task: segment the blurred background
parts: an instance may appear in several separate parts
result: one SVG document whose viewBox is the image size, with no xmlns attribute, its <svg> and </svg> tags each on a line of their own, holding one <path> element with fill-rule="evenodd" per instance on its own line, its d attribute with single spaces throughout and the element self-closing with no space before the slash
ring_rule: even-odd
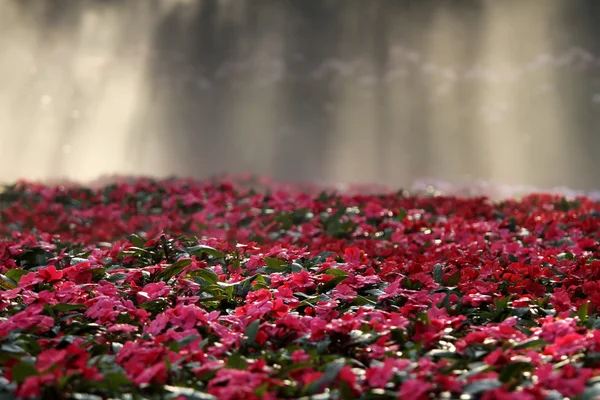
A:
<svg viewBox="0 0 600 400">
<path fill-rule="evenodd" d="M 600 189 L 600 2 L 595 0 L 43 0 L 1 0 L 0 5 L 0 181 L 65 178 L 87 181 L 106 174 L 205 177 L 220 173 L 249 172 L 289 181 L 366 182 L 403 186 L 429 178 L 450 182 L 490 181 L 508 185 L 561 186 L 585 190 Z"/>
</svg>

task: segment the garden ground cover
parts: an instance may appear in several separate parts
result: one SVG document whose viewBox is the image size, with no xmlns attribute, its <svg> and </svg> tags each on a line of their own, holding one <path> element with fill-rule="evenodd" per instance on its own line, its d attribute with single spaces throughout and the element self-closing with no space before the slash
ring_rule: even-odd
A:
<svg viewBox="0 0 600 400">
<path fill-rule="evenodd" d="M 568 199 L 555 195 L 530 195 L 517 200 L 492 201 L 482 197 L 412 196 L 404 192 L 380 194 L 347 194 L 272 185 L 255 192 L 240 182 L 137 179 L 97 187 L 51 186 L 22 182 L 2 188 L 0 198 L 0 398 L 31 397 L 54 399 L 276 399 L 280 398 L 349 399 L 593 399 L 600 394 L 600 254 L 599 236 L 600 204 L 584 197 Z"/>
</svg>

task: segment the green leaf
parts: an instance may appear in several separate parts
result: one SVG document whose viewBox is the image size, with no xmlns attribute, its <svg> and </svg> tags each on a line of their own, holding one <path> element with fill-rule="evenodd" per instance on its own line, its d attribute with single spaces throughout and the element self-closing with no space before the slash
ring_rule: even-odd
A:
<svg viewBox="0 0 600 400">
<path fill-rule="evenodd" d="M 217 250 L 209 246 L 202 245 L 198 245 L 198 246 L 191 247 L 187 249 L 187 252 L 192 255 L 199 256 L 203 254 L 207 254 L 215 258 L 221 258 L 225 256 L 226 255 L 222 252 Z"/>
<path fill-rule="evenodd" d="M 330 339 L 326 337 L 326 338 L 316 343 L 316 349 L 319 354 L 323 354 L 329 347 L 331 345 L 331 341 Z"/>
<path fill-rule="evenodd" d="M 92 268 L 86 271 L 91 272 L 94 278 L 102 277 L 105 275 L 106 271 L 106 269 L 102 267 L 97 267 L 99 268 Z"/>
<path fill-rule="evenodd" d="M 114 283 L 123 280 L 127 278 L 127 275 L 123 273 L 112 273 L 114 274 L 110 274 L 106 279 L 108 281 L 112 283 Z"/>
<path fill-rule="evenodd" d="M 24 382 L 27 377 L 39 375 L 37 369 L 32 365 L 26 362 L 22 361 L 12 367 L 12 375 L 15 382 L 19 384 Z"/>
<path fill-rule="evenodd" d="M 153 313 L 158 313 L 164 311 L 169 305 L 167 300 L 163 298 L 159 298 L 159 299 L 151 301 L 149 301 L 139 305 L 139 308 L 146 310 Z"/>
<path fill-rule="evenodd" d="M 157 275 L 156 279 L 161 281 L 167 282 L 174 276 L 180 273 L 188 266 L 192 263 L 192 259 L 183 259 L 174 263 L 165 269 Z"/>
<path fill-rule="evenodd" d="M 251 346 L 255 343 L 255 340 L 257 335 L 259 331 L 260 324 L 260 320 L 258 319 L 253 321 L 245 328 L 244 334 L 245 338 L 242 341 L 242 345 Z"/>
<path fill-rule="evenodd" d="M 434 266 L 433 273 L 433 278 L 436 283 L 441 284 L 442 284 L 443 280 L 443 267 L 441 264 L 437 264 Z"/>
<path fill-rule="evenodd" d="M 499 375 L 499 380 L 506 383 L 512 380 L 512 379 L 516 379 L 520 380 L 522 376 L 523 372 L 533 369 L 533 365 L 531 363 L 522 361 L 515 361 L 517 362 L 512 362 L 505 365 L 502 369 Z"/>
<path fill-rule="evenodd" d="M 407 216 L 408 215 L 406 210 L 404 208 L 400 208 L 398 211 L 398 215 L 397 213 L 396 218 L 398 221 L 403 221 Z"/>
<path fill-rule="evenodd" d="M 122 388 L 123 386 L 130 385 L 131 381 L 123 374 L 118 372 L 110 372 L 105 374 L 104 375 L 104 380 L 110 388 L 117 390 Z"/>
<path fill-rule="evenodd" d="M 485 372 L 491 371 L 495 368 L 492 366 L 488 365 L 483 362 L 478 362 L 474 363 L 470 363 L 468 372 L 465 373 L 460 375 L 460 378 L 465 380 L 471 377 Z"/>
<path fill-rule="evenodd" d="M 195 277 L 199 278 L 205 282 L 210 285 L 216 284 L 218 281 L 218 276 L 213 270 L 208 268 L 198 270 L 194 271 L 191 272 L 192 277 L 197 278 Z"/>
<path fill-rule="evenodd" d="M 329 257 L 336 254 L 336 253 L 329 251 L 325 251 L 314 257 L 308 260 L 309 264 L 316 265 L 318 265 L 324 263 L 327 259 Z"/>
<path fill-rule="evenodd" d="M 377 303 L 376 298 L 371 299 L 367 297 L 359 295 L 358 294 L 352 303 L 352 305 L 358 306 L 367 305 L 367 304 L 375 306 Z"/>
<path fill-rule="evenodd" d="M 259 386 L 254 390 L 254 394 L 260 399 L 262 399 L 267 392 L 269 387 L 269 382 L 265 382 Z"/>
<path fill-rule="evenodd" d="M 131 234 L 133 235 L 130 235 L 129 240 L 133 246 L 140 248 L 143 248 L 145 245 L 146 241 L 142 238 L 135 234 Z"/>
<path fill-rule="evenodd" d="M 217 296 L 204 297 L 199 299 L 198 302 L 216 302 L 221 301 L 227 298 L 227 296 L 221 295 Z"/>
<path fill-rule="evenodd" d="M 461 274 L 460 270 L 458 270 L 452 274 L 446 281 L 444 284 L 445 286 L 450 287 L 455 286 L 460 282 Z"/>
<path fill-rule="evenodd" d="M 26 353 L 26 350 L 19 346 L 13 343 L 5 343 L 7 344 L 2 344 L 0 347 L 0 351 L 7 353 L 17 354 L 21 354 Z"/>
<path fill-rule="evenodd" d="M 583 360 L 585 366 L 594 365 L 596 365 L 599 361 L 600 363 L 600 353 L 598 352 L 587 352 L 584 357 Z M 590 380 L 589 382 L 588 380 L 588 384 L 591 384 Z"/>
<path fill-rule="evenodd" d="M 467 385 L 463 388 L 463 394 L 476 395 L 482 393 L 499 388 L 504 384 L 496 379 L 481 379 L 483 380 L 478 380 L 471 383 Z"/>
<path fill-rule="evenodd" d="M 348 277 L 348 273 L 346 271 L 336 268 L 330 268 L 325 271 L 325 274 L 330 276 L 339 277 Z"/>
<path fill-rule="evenodd" d="M 8 385 L 4 386 L 3 384 L 2 392 L 0 392 L 0 400 L 15 400 L 15 396 L 14 395 L 13 390 L 9 389 L 10 386 Z"/>
<path fill-rule="evenodd" d="M 588 316 L 589 302 L 587 301 L 583 303 L 577 312 L 577 316 L 581 322 L 585 322 L 587 320 Z"/>
<path fill-rule="evenodd" d="M 506 296 L 508 297 L 506 297 L 502 299 L 495 298 L 494 301 L 494 306 L 496 310 L 497 311 L 501 311 L 505 310 L 508 306 L 509 300 L 510 302 L 510 297 Z"/>
<path fill-rule="evenodd" d="M 287 267 L 287 262 L 280 260 L 276 258 L 269 257 L 265 257 L 264 259 L 267 266 L 269 268 L 275 271 L 279 272 L 285 270 L 286 265 Z"/>
<path fill-rule="evenodd" d="M 0 285 L 1 286 L 6 289 L 13 289 L 17 287 L 18 283 L 14 281 L 14 280 L 4 275 L 0 275 L 1 280 Z"/>
<path fill-rule="evenodd" d="M 520 343 L 514 347 L 515 350 L 519 350 L 532 348 L 537 347 L 544 346 L 548 344 L 549 343 L 542 339 L 530 339 L 532 340 L 527 340 Z"/>
<path fill-rule="evenodd" d="M 21 278 L 21 277 L 28 274 L 29 272 L 25 270 L 21 269 L 12 269 L 8 271 L 7 271 L 5 275 L 7 277 L 11 279 L 17 283 L 17 285 Z"/>
<path fill-rule="evenodd" d="M 365 291 L 365 293 L 366 293 L 376 298 L 377 298 L 380 296 L 385 294 L 385 291 L 378 289 L 370 289 Z"/>
<path fill-rule="evenodd" d="M 416 319 L 425 325 L 431 325 L 431 322 L 428 314 L 426 313 L 428 312 L 423 312 L 416 315 Z"/>
<path fill-rule="evenodd" d="M 335 381 L 345 364 L 345 360 L 342 358 L 335 360 L 327 365 L 324 371 L 324 375 L 316 381 L 310 384 L 308 388 L 308 392 L 310 395 L 314 395 L 320 392 L 322 388 L 331 387 L 332 383 Z"/>
<path fill-rule="evenodd" d="M 579 400 L 596 400 L 599 396 L 600 398 L 600 383 L 597 383 L 590 387 L 589 387 L 580 395 Z"/>
<path fill-rule="evenodd" d="M 73 393 L 70 397 L 71 399 L 76 400 L 102 400 L 104 399 L 100 396 L 87 393 Z M 60 381 L 58 386 L 62 388 L 72 377 L 72 375 L 67 375 L 62 377 Z"/>
<path fill-rule="evenodd" d="M 289 266 L 291 267 L 291 272 L 294 273 L 298 273 L 302 272 L 304 268 L 303 267 L 301 264 L 297 263 L 293 263 Z"/>
<path fill-rule="evenodd" d="M 347 279 L 347 276 L 337 276 L 317 288 L 318 293 L 327 293 L 332 290 L 340 283 L 346 279 Z"/>
<path fill-rule="evenodd" d="M 340 398 L 343 400 L 354 400 L 356 396 L 355 396 L 353 391 L 351 387 L 344 380 L 340 380 L 339 384 Z"/>
<path fill-rule="evenodd" d="M 253 282 L 255 287 L 258 284 L 265 285 L 270 289 L 269 284 L 270 286 L 271 280 L 270 278 L 264 278 L 266 277 L 260 274 L 257 274 L 254 279 Z"/>
<path fill-rule="evenodd" d="M 178 345 L 182 348 L 190 344 L 196 340 L 201 338 L 201 336 L 194 334 L 187 336 L 177 341 Z"/>
<path fill-rule="evenodd" d="M 171 351 L 177 353 L 181 350 L 179 345 L 177 341 L 174 341 L 170 343 L 168 347 Z M 169 367 L 168 365 L 167 367 Z"/>
<path fill-rule="evenodd" d="M 217 398 L 211 394 L 205 393 L 195 390 L 191 388 L 166 385 L 163 388 L 167 391 L 178 396 L 182 396 L 188 400 L 216 400 Z"/>
<path fill-rule="evenodd" d="M 246 360 L 242 357 L 240 353 L 236 351 L 228 358 L 226 365 L 227 367 L 232 369 L 247 370 L 248 366 L 248 364 Z"/>
<path fill-rule="evenodd" d="M 464 356 L 456 352 L 440 349 L 433 349 L 426 354 L 426 356 L 431 357 L 436 357 L 446 359 L 453 359 L 460 360 L 464 359 Z"/>
<path fill-rule="evenodd" d="M 65 312 L 77 310 L 87 310 L 87 307 L 83 304 L 74 304 L 60 303 L 53 306 L 52 305 L 52 309 L 56 312 Z"/>
</svg>

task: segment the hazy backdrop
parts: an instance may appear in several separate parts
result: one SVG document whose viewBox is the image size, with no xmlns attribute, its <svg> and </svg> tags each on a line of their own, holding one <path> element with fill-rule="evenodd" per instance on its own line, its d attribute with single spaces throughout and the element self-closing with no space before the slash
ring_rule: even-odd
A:
<svg viewBox="0 0 600 400">
<path fill-rule="evenodd" d="M 338 182 L 356 181 L 404 185 L 425 177 L 455 182 L 480 179 L 514 185 L 563 186 L 588 190 L 600 188 L 600 2 L 595 0 L 436 0 L 1 0 L 0 5 L 0 181 L 64 177 L 85 181 L 104 174 L 169 175 L 204 177 L 223 172 L 251 172 L 281 179 Z"/>
</svg>

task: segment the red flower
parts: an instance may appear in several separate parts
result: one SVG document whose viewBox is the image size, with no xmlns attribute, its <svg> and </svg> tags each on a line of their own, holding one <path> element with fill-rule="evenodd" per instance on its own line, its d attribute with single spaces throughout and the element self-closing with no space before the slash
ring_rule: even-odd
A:
<svg viewBox="0 0 600 400">
<path fill-rule="evenodd" d="M 349 247 L 344 250 L 344 258 L 347 263 L 352 267 L 357 267 L 361 265 L 362 259 L 362 254 L 361 250 L 355 247 Z"/>
<path fill-rule="evenodd" d="M 407 367 L 410 363 L 409 361 L 404 359 L 386 358 L 383 363 L 383 365 L 369 368 L 366 371 L 366 378 L 368 383 L 370 387 L 377 388 L 383 388 L 390 380 L 397 370 L 401 370 Z"/>
<path fill-rule="evenodd" d="M 39 275 L 43 278 L 45 282 L 49 282 L 58 280 L 62 279 L 63 275 L 63 271 L 58 271 L 54 265 L 51 265 L 46 268 L 42 269 L 38 271 Z"/>
<path fill-rule="evenodd" d="M 276 299 L 273 304 L 273 309 L 272 307 L 273 312 L 277 317 L 281 317 L 287 314 L 290 308 L 286 305 L 284 303 L 282 299 Z"/>
<path fill-rule="evenodd" d="M 302 272 L 291 274 L 291 281 L 290 285 L 296 290 L 300 291 L 304 291 L 308 288 L 312 288 L 315 285 L 311 278 L 310 274 L 305 270 L 300 271 Z"/>
<path fill-rule="evenodd" d="M 571 333 L 557 338 L 552 345 L 546 347 L 544 352 L 548 354 L 552 354 L 553 356 L 558 357 L 565 355 L 570 355 L 585 349 L 587 347 L 587 343 L 584 337 L 577 333 Z"/>
</svg>

